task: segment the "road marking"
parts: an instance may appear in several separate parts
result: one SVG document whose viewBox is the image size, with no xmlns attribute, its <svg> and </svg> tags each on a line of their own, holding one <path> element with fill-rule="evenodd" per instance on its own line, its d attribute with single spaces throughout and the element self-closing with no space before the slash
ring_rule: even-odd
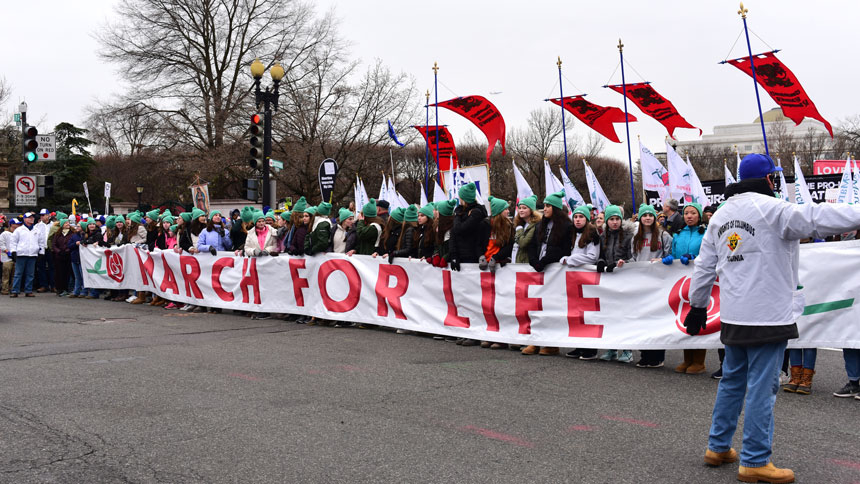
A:
<svg viewBox="0 0 860 484">
<path fill-rule="evenodd" d="M 572 426 L 570 426 L 567 430 L 571 432 L 583 431 L 588 432 L 598 430 L 596 429 L 598 428 L 587 425 L 576 425 Z"/>
<path fill-rule="evenodd" d="M 468 424 L 467 426 L 461 427 L 460 430 L 485 437 L 491 439 L 513 444 L 521 447 L 534 448 L 535 444 L 515 436 L 494 431 L 489 429 L 477 427 Z"/>
<path fill-rule="evenodd" d="M 86 363 L 89 364 L 104 364 L 116 362 L 124 362 L 142 359 L 146 359 L 146 357 L 138 356 L 134 356 L 132 357 L 123 357 L 111 359 L 95 360 Z"/>
<path fill-rule="evenodd" d="M 644 427 L 655 428 L 660 427 L 657 423 L 639 420 L 634 419 L 630 418 L 610 416 L 602 416 L 602 418 L 606 420 L 619 422 L 642 426 Z"/>
<path fill-rule="evenodd" d="M 243 379 L 249 381 L 260 381 L 260 378 L 254 377 L 252 376 L 239 373 L 231 373 L 227 376 Z"/>
<path fill-rule="evenodd" d="M 860 470 L 860 462 L 856 462 L 852 461 L 835 459 L 828 459 L 828 462 L 835 465 L 843 467 L 851 468 L 856 470 Z"/>
</svg>

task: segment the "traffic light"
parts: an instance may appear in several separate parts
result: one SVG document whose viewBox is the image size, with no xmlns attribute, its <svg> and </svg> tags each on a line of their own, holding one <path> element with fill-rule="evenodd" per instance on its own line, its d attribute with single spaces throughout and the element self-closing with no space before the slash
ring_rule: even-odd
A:
<svg viewBox="0 0 860 484">
<path fill-rule="evenodd" d="M 262 170 L 264 166 L 263 129 L 263 122 L 261 114 L 254 114 L 251 116 L 250 137 L 249 141 L 250 145 L 250 152 L 249 165 L 256 170 Z"/>
<path fill-rule="evenodd" d="M 256 202 L 258 200 L 259 190 L 259 183 L 257 179 L 244 179 L 245 199 Z"/>
<path fill-rule="evenodd" d="M 38 134 L 37 127 L 28 125 L 24 128 L 23 135 L 23 161 L 30 163 L 38 161 L 38 156 L 35 151 L 38 146 L 38 142 L 36 138 Z"/>
<path fill-rule="evenodd" d="M 37 194 L 39 198 L 48 197 L 53 197 L 54 185 L 53 176 L 49 175 L 37 175 Z"/>
</svg>

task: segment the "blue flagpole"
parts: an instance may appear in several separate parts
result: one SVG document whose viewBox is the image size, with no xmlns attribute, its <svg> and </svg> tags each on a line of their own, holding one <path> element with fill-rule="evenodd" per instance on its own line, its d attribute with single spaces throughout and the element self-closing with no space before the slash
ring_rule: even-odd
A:
<svg viewBox="0 0 860 484">
<path fill-rule="evenodd" d="M 440 171 L 439 158 L 439 138 L 438 134 L 439 126 L 438 103 L 438 66 L 436 62 L 434 62 L 433 70 L 434 72 L 434 84 L 435 106 L 435 115 L 436 131 L 435 135 L 436 145 L 436 151 L 437 179 L 437 183 L 440 183 L 441 175 Z"/>
<path fill-rule="evenodd" d="M 769 156 L 769 151 L 762 111 L 754 62 L 749 36 L 747 24 L 746 15 L 748 13 L 748 9 L 744 8 L 743 3 L 741 3 L 738 13 L 742 17 L 748 50 L 750 65 L 755 91 L 760 121 L 763 137 L 766 154 Z"/>
<path fill-rule="evenodd" d="M 561 68 L 562 62 L 559 55 L 557 63 L 559 74 L 559 82 L 561 106 L 563 129 L 563 142 L 564 146 L 565 168 L 565 172 L 569 178 L 568 155 L 566 143 L 566 131 L 565 116 L 564 101 L 562 81 L 562 75 Z"/>
<path fill-rule="evenodd" d="M 429 136 L 425 141 L 425 192 L 429 194 Z M 425 106 L 426 116 L 425 129 L 425 133 L 428 133 L 429 127 L 429 98 L 430 94 L 428 89 L 426 93 L 426 102 Z"/>
<path fill-rule="evenodd" d="M 632 209 L 635 214 L 637 209 L 633 177 L 632 158 L 630 143 L 629 124 L 629 118 L 627 106 L 626 83 L 625 78 L 623 56 L 623 44 L 619 38 L 618 46 L 620 57 L 622 79 L 622 84 L 624 100 L 625 122 L 627 141 L 627 145 L 631 191 L 632 201 L 633 205 Z"/>
</svg>

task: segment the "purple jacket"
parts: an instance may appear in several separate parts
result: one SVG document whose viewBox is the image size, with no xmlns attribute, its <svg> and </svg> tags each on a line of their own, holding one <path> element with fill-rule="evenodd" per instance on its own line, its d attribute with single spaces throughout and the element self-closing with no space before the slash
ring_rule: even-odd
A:
<svg viewBox="0 0 860 484">
<path fill-rule="evenodd" d="M 227 251 L 231 250 L 232 246 L 228 230 L 226 228 L 222 237 L 217 230 L 205 230 L 200 233 L 197 245 L 198 252 L 208 252 L 211 245 L 214 246 L 217 251 Z"/>
</svg>

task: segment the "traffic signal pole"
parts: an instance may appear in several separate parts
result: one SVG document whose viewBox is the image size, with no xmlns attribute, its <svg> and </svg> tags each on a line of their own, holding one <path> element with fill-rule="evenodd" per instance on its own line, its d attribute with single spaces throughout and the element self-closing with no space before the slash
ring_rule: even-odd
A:
<svg viewBox="0 0 860 484">
<path fill-rule="evenodd" d="M 21 115 L 22 139 L 21 138 L 22 158 L 22 172 L 24 175 L 28 174 L 28 162 L 25 157 L 27 151 L 25 146 L 26 138 L 27 123 L 26 118 L 26 111 L 20 113 Z"/>
<path fill-rule="evenodd" d="M 264 156 L 262 174 L 262 180 L 263 186 L 262 190 L 263 200 L 262 207 L 275 207 L 272 202 L 270 182 L 270 162 L 272 150 L 272 113 L 268 100 L 265 104 L 264 119 L 264 147 L 263 145 Z"/>
</svg>

